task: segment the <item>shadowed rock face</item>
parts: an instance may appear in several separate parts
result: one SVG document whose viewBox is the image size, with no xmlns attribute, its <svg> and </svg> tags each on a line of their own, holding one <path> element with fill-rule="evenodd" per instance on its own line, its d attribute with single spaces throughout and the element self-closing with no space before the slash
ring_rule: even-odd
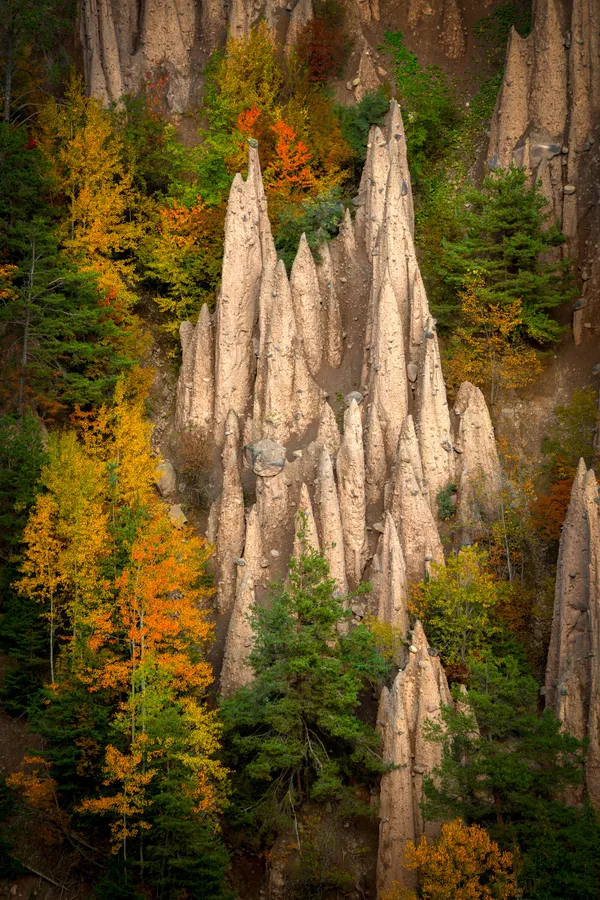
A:
<svg viewBox="0 0 600 900">
<path fill-rule="evenodd" d="M 565 729 L 579 739 L 590 737 L 586 763 L 586 782 L 591 799 L 596 807 L 600 807 L 600 641 L 600 528 L 598 518 L 598 487 L 593 470 L 586 471 L 585 462 L 581 460 L 574 480 L 570 503 L 560 541 L 552 631 L 546 671 L 546 704 L 561 720 Z"/>
</svg>

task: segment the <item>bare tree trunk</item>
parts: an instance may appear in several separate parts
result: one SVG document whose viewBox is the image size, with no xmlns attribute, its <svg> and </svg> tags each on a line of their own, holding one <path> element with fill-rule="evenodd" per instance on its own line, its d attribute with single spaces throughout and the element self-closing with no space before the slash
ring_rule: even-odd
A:
<svg viewBox="0 0 600 900">
<path fill-rule="evenodd" d="M 13 27 L 11 24 L 8 29 L 5 80 L 4 109 L 3 110 L 4 121 L 7 125 L 10 121 L 10 111 L 12 96 L 13 62 L 13 56 L 14 36 Z"/>
</svg>

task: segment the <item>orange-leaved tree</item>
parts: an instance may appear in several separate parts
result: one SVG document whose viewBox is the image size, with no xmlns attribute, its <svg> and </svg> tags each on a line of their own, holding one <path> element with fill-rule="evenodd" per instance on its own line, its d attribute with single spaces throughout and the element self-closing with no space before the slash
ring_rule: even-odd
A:
<svg viewBox="0 0 600 900">
<path fill-rule="evenodd" d="M 141 369 L 118 384 L 113 403 L 102 408 L 94 417 L 80 412 L 73 418 L 78 429 L 51 439 L 49 461 L 42 478 L 43 490 L 26 527 L 23 571 L 17 588 L 47 606 L 53 648 L 57 648 L 58 663 L 52 667 L 53 683 L 36 725 L 51 738 L 43 753 L 56 786 L 56 802 L 70 813 L 79 811 L 97 817 L 98 828 L 108 815 L 113 851 L 143 859 L 143 847 L 163 847 L 174 841 L 171 805 L 177 805 L 176 821 L 184 824 L 177 851 L 190 856 L 202 829 L 214 832 L 226 795 L 226 771 L 218 759 L 220 726 L 216 713 L 206 708 L 206 691 L 213 677 L 205 652 L 212 637 L 205 566 L 212 549 L 190 530 L 174 527 L 153 486 L 157 461 L 153 456 L 144 406 L 150 379 Z M 24 799 L 33 782 L 23 777 L 21 786 Z"/>
<path fill-rule="evenodd" d="M 384 894 L 383 900 L 416 900 L 417 896 L 426 900 L 508 900 L 515 895 L 515 880 L 511 855 L 500 850 L 497 843 L 492 840 L 486 830 L 477 825 L 466 826 L 459 818 L 443 825 L 440 838 L 433 844 L 424 836 L 418 846 L 409 840 L 406 846 L 404 866 L 419 873 L 420 887 L 418 895 L 399 886 Z"/>
</svg>

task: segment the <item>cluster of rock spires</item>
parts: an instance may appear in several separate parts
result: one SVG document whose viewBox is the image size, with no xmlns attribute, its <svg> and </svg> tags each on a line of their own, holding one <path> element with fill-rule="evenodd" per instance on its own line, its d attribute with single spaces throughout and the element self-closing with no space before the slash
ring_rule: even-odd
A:
<svg viewBox="0 0 600 900">
<path fill-rule="evenodd" d="M 481 392 L 468 382 L 461 386 L 451 413 L 441 369 L 438 340 L 414 250 L 412 196 L 400 107 L 392 100 L 385 127 L 371 129 L 354 222 L 347 211 L 336 239 L 319 247 L 317 259 L 303 236 L 289 278 L 274 249 L 256 146 L 250 146 L 247 180 L 237 175 L 232 184 L 226 220 L 222 282 L 214 315 L 204 306 L 195 327 L 186 321 L 181 328 L 183 359 L 177 390 L 176 424 L 180 432 L 188 428 L 221 454 L 221 490 L 209 516 L 208 537 L 216 543 L 219 612 L 230 617 L 220 685 L 227 696 L 252 678 L 247 659 L 252 639 L 247 617 L 250 606 L 264 597 L 265 585 L 284 570 L 289 555 L 300 551 L 295 533 L 297 511 L 304 512 L 306 541 L 324 554 L 342 596 L 366 578 L 373 582 L 370 610 L 409 637 L 408 585 L 423 579 L 431 564 L 445 561 L 437 517 L 437 493 L 455 485 L 458 519 L 471 536 L 480 517 L 490 514 L 500 486 L 500 470 L 490 418 Z M 381 700 L 380 717 L 387 759 L 404 767 L 384 778 L 382 789 L 380 883 L 401 879 L 396 844 L 423 832 L 419 806 L 422 777 L 436 764 L 435 752 L 421 739 L 421 724 L 450 699 L 440 660 L 430 653 L 422 627 L 416 623 L 407 666 Z M 345 387 L 342 430 L 333 408 L 334 386 Z M 366 610 L 357 603 L 352 610 L 360 618 Z"/>
<path fill-rule="evenodd" d="M 506 168 L 511 162 L 528 170 L 532 178 L 540 181 L 549 206 L 568 239 L 564 252 L 578 260 L 583 294 L 574 305 L 573 330 L 576 343 L 582 340 L 584 327 L 592 328 L 590 305 L 596 304 L 600 285 L 599 249 L 600 243 L 600 212 L 597 189 L 599 160 L 597 131 L 600 109 L 600 5 L 592 0 L 538 0 L 534 3 L 532 31 L 527 38 L 521 38 L 513 28 L 509 41 L 505 70 L 491 126 L 488 163 L 491 168 Z"/>
<path fill-rule="evenodd" d="M 266 0 L 265 4 L 250 0 L 103 0 L 82 0 L 80 7 L 80 35 L 88 90 L 106 101 L 118 101 L 125 93 L 138 93 L 148 79 L 152 81 L 166 76 L 166 104 L 170 113 L 184 113 L 198 100 L 202 82 L 200 75 L 203 65 L 214 50 L 223 45 L 228 34 L 237 37 L 245 35 L 261 20 L 265 21 L 287 52 L 295 43 L 303 28 L 315 15 L 312 0 Z M 359 101 L 367 92 L 380 86 L 388 73 L 381 67 L 373 36 L 368 32 L 382 20 L 379 0 L 343 0 L 346 35 L 351 39 L 353 49 L 348 70 L 347 90 Z M 464 15 L 458 0 L 442 0 L 432 6 L 422 0 L 410 0 L 406 10 L 407 27 L 420 31 L 425 27 L 432 41 L 437 42 L 445 56 L 451 60 L 462 59 L 466 49 Z"/>
</svg>

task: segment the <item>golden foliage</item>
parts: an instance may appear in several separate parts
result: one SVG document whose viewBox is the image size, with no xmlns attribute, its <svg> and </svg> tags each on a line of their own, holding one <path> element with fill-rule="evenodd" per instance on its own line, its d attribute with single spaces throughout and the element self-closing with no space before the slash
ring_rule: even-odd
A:
<svg viewBox="0 0 600 900">
<path fill-rule="evenodd" d="M 492 406 L 496 401 L 502 388 L 519 389 L 530 383 L 541 373 L 542 367 L 538 353 L 519 337 L 519 328 L 522 323 L 522 303 L 518 299 L 505 305 L 481 304 L 480 295 L 484 279 L 474 270 L 466 280 L 463 291 L 459 295 L 461 302 L 460 324 L 456 331 L 450 358 L 446 366 L 446 374 L 450 386 L 455 389 L 464 381 L 469 381 L 487 391 Z"/>
<path fill-rule="evenodd" d="M 407 841 L 404 865 L 407 869 L 419 872 L 420 886 L 419 896 L 425 900 L 507 900 L 514 895 L 515 883 L 511 854 L 501 851 L 486 830 L 477 825 L 466 826 L 459 818 L 443 825 L 441 837 L 432 845 L 424 835 L 417 847 L 412 841 Z M 383 895 L 382 900 L 415 900 L 418 895 L 397 885 Z"/>
<path fill-rule="evenodd" d="M 85 96 L 83 81 L 79 76 L 72 75 L 66 89 L 64 101 L 59 103 L 53 98 L 48 101 L 39 116 L 39 146 L 47 161 L 57 194 L 64 198 L 66 209 L 58 231 L 62 244 L 71 259 L 78 262 L 82 269 L 97 272 L 105 303 L 119 322 L 136 299 L 129 286 L 135 279 L 134 266 L 128 254 L 136 248 L 140 235 L 139 227 L 127 214 L 134 204 L 131 173 L 124 165 L 121 141 L 114 131 L 109 114 L 97 98 Z"/>
</svg>

